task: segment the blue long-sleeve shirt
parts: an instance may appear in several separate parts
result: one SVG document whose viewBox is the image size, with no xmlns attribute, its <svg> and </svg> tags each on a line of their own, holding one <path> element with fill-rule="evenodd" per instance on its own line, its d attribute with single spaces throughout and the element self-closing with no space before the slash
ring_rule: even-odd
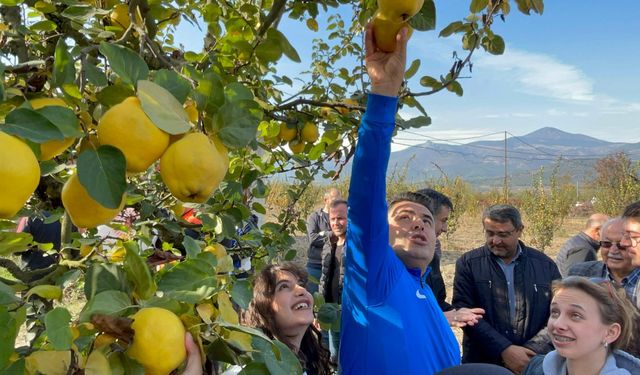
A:
<svg viewBox="0 0 640 375">
<path fill-rule="evenodd" d="M 353 163 L 349 196 L 348 225 L 341 328 L 340 363 L 343 374 L 432 374 L 440 370 L 460 363 L 460 353 L 458 344 L 430 288 L 426 285 L 419 269 L 407 269 L 389 245 L 389 227 L 387 219 L 386 186 L 386 173 L 390 150 L 391 137 L 394 129 L 397 98 L 388 97 L 370 94 L 366 111 L 359 129 L 358 141 Z"/>
</svg>

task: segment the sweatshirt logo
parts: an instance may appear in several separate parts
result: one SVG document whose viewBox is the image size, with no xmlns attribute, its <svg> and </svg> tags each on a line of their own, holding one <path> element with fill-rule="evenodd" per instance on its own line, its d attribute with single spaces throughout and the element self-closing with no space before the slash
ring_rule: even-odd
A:
<svg viewBox="0 0 640 375">
<path fill-rule="evenodd" d="M 422 294 L 419 289 L 417 290 L 416 291 L 416 297 L 419 299 L 425 299 L 427 298 L 426 295 Z"/>
</svg>

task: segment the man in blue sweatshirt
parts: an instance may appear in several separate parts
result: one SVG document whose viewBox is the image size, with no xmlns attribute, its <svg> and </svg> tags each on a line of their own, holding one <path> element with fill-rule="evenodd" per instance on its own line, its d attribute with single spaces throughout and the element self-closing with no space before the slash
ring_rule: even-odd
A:
<svg viewBox="0 0 640 375">
<path fill-rule="evenodd" d="M 433 215 L 429 208 L 430 200 L 422 194 L 403 193 L 386 207 L 386 172 L 390 151 L 391 136 L 394 130 L 399 91 L 403 81 L 406 59 L 406 28 L 398 34 L 396 52 L 388 53 L 377 50 L 370 25 L 365 32 L 366 64 L 371 84 L 367 107 L 359 129 L 358 140 L 353 162 L 349 200 L 348 225 L 341 327 L 340 364 L 343 374 L 433 374 L 443 369 L 460 363 L 459 346 L 431 290 L 425 282 L 436 241 Z M 463 312 L 460 317 L 472 324 L 477 321 L 477 316 Z"/>
</svg>

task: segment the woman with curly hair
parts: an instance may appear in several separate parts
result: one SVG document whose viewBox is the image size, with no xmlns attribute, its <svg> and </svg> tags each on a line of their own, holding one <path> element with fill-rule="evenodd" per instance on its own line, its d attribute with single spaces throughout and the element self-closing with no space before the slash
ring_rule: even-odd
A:
<svg viewBox="0 0 640 375">
<path fill-rule="evenodd" d="M 298 357 L 302 367 L 307 375 L 322 375 L 331 373 L 328 350 L 321 345 L 321 332 L 314 326 L 313 297 L 305 288 L 308 275 L 304 268 L 294 263 L 287 262 L 265 266 L 260 273 L 256 275 L 253 288 L 253 297 L 245 316 L 244 324 L 260 329 L 269 337 L 285 343 Z"/>
</svg>

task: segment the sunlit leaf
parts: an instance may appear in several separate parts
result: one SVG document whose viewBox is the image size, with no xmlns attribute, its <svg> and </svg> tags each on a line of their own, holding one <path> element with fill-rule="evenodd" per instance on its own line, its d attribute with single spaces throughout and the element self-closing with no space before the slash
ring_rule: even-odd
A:
<svg viewBox="0 0 640 375">
<path fill-rule="evenodd" d="M 214 268 L 207 262 L 199 259 L 191 259 L 182 262 L 176 265 L 163 274 L 158 281 L 158 290 L 162 291 L 166 297 L 171 298 L 188 303 L 196 303 L 214 294 L 217 283 L 217 276 Z"/>
<path fill-rule="evenodd" d="M 0 231 L 0 256 L 5 256 L 11 254 L 15 252 L 22 251 L 26 250 L 31 244 L 33 242 L 33 238 L 31 234 L 22 232 L 22 233 Z"/>
<path fill-rule="evenodd" d="M 71 351 L 35 351 L 27 357 L 25 366 L 29 374 L 34 374 L 39 373 L 49 375 L 67 375 L 71 362 Z"/>
<path fill-rule="evenodd" d="M 152 82 L 141 79 L 138 83 L 138 96 L 143 110 L 156 126 L 161 129 L 170 134 L 181 134 L 186 132 L 191 128 L 188 116 L 181 104 L 171 93 L 162 87 Z"/>
<path fill-rule="evenodd" d="M 86 322 L 90 321 L 91 315 L 98 313 L 101 314 L 119 316 L 127 315 L 128 308 L 131 307 L 131 300 L 128 295 L 122 292 L 113 290 L 109 290 L 97 294 L 87 302 L 80 314 L 79 320 L 82 322 Z"/>
<path fill-rule="evenodd" d="M 435 5 L 433 0 L 425 0 L 423 6 L 418 14 L 417 14 L 409 20 L 409 24 L 415 29 L 421 31 L 427 31 L 435 29 L 436 23 L 436 12 Z"/>
<path fill-rule="evenodd" d="M 156 286 L 150 271 L 149 267 L 144 259 L 139 254 L 139 247 L 134 241 L 126 241 L 124 245 L 126 252 L 124 267 L 129 280 L 133 281 L 135 295 L 140 299 L 146 300 L 152 297 L 156 290 Z"/>
<path fill-rule="evenodd" d="M 135 86 L 139 80 L 143 80 L 147 78 L 149 74 L 149 69 L 147 65 L 140 55 L 128 48 L 118 45 L 105 42 L 101 42 L 99 49 L 102 54 L 106 57 L 112 70 L 121 77 L 124 82 Z"/>
<path fill-rule="evenodd" d="M 421 60 L 419 59 L 415 59 L 408 68 L 405 73 L 405 79 L 407 79 L 407 80 L 414 76 L 418 70 L 420 66 Z"/>
<path fill-rule="evenodd" d="M 55 285 L 37 285 L 30 289 L 24 298 L 27 299 L 32 295 L 36 295 L 48 300 L 60 300 L 62 297 L 62 287 Z"/>
<path fill-rule="evenodd" d="M 478 13 L 485 9 L 489 3 L 489 0 L 472 0 L 470 4 L 470 8 L 469 8 L 471 13 Z"/>
<path fill-rule="evenodd" d="M 154 83 L 162 87 L 171 93 L 180 103 L 184 103 L 191 89 L 189 82 L 174 71 L 166 69 L 162 69 L 157 71 L 154 79 Z"/>
<path fill-rule="evenodd" d="M 0 130 L 29 140 L 36 143 L 41 143 L 52 140 L 60 140 L 64 139 L 63 133 L 43 115 L 36 111 L 28 108 L 16 108 L 6 116 L 4 125 L 0 125 Z"/>
<path fill-rule="evenodd" d="M 53 85 L 57 87 L 63 86 L 64 84 L 73 83 L 75 80 L 76 73 L 73 59 L 68 50 L 68 47 L 65 41 L 65 38 L 59 38 L 56 47 L 54 55 L 53 77 Z"/>
</svg>

